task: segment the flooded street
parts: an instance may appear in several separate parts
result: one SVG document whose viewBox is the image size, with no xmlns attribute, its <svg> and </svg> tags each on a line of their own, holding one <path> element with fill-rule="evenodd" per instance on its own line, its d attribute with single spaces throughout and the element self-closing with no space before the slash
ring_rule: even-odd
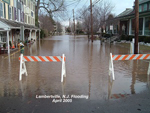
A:
<svg viewBox="0 0 150 113">
<path fill-rule="evenodd" d="M 99 40 L 95 41 L 92 45 L 84 36 L 79 36 L 75 38 L 71 36 L 56 36 L 42 40 L 31 45 L 25 46 L 24 56 L 60 56 L 65 53 L 66 59 L 66 76 L 63 83 L 61 83 L 61 70 L 62 62 L 25 62 L 27 68 L 28 76 L 23 75 L 22 81 L 19 81 L 19 57 L 20 53 L 19 52 L 14 55 L 7 57 L 7 54 L 3 55 L 0 55 L 0 105 L 1 106 L 0 112 L 6 111 L 12 113 L 22 110 L 22 112 L 37 112 L 37 106 L 42 106 L 46 109 L 43 103 L 47 103 L 46 105 L 54 106 L 54 110 L 58 104 L 52 104 L 52 99 L 50 102 L 48 99 L 42 100 L 37 99 L 36 96 L 43 95 L 73 95 L 86 96 L 89 98 L 76 99 L 72 99 L 72 104 L 67 104 L 71 108 L 82 103 L 99 102 L 104 102 L 126 98 L 135 96 L 132 94 L 139 94 L 145 91 L 149 91 L 149 77 L 147 74 L 148 66 L 148 62 L 142 61 L 114 61 L 115 76 L 116 80 L 112 82 L 112 78 L 109 74 L 109 59 L 110 51 L 114 54 L 128 54 L 129 50 L 119 44 L 113 44 L 110 49 L 109 43 L 104 43 L 101 45 Z M 32 110 L 28 108 L 33 107 Z M 68 109 L 66 107 L 62 109 Z M 14 103 L 12 108 L 12 103 Z M 65 104 L 60 105 L 64 106 Z M 84 108 L 88 108 L 87 106 Z"/>
<path fill-rule="evenodd" d="M 149 76 L 147 76 L 148 63 L 143 61 L 114 61 L 114 65 L 115 73 L 116 80 L 112 82 L 111 81 L 108 75 L 109 63 L 109 53 L 111 52 L 114 54 L 128 54 L 129 50 L 118 45 L 120 44 L 111 46 L 107 43 L 100 44 L 100 41 L 95 41 L 92 45 L 84 36 L 79 36 L 75 38 L 71 36 L 55 36 L 51 38 L 47 38 L 41 41 L 29 46 L 25 46 L 24 56 L 60 56 L 65 53 L 66 57 L 66 66 L 67 76 L 62 84 L 60 81 L 61 79 L 61 62 L 26 62 L 27 72 L 28 72 L 28 76 L 23 75 L 23 79 L 19 83 L 19 62 L 18 58 L 20 54 L 20 52 L 10 57 L 6 58 L 5 59 L 6 55 L 0 55 L 0 68 L 1 66 L 0 75 L 0 97 L 22 97 L 23 99 L 30 98 L 35 98 L 36 95 L 73 95 L 71 94 L 78 95 L 88 95 L 90 100 L 107 100 L 113 98 L 112 94 L 122 94 L 127 95 L 140 93 L 143 91 L 148 89 Z"/>
</svg>

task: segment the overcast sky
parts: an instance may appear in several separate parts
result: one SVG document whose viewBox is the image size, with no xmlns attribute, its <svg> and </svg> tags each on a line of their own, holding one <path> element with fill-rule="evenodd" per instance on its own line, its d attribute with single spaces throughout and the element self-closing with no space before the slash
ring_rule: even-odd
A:
<svg viewBox="0 0 150 113">
<path fill-rule="evenodd" d="M 126 8 L 132 8 L 133 6 L 133 4 L 135 0 L 106 0 L 111 2 L 114 7 L 115 5 L 115 7 L 112 12 L 113 14 L 117 15 L 124 11 Z M 90 0 L 80 0 L 81 1 L 79 2 L 71 2 L 74 1 L 79 1 L 79 0 L 68 0 L 68 5 L 70 5 L 66 8 L 68 8 L 68 14 L 70 19 L 72 16 L 72 9 L 75 9 L 75 14 L 77 11 L 77 10 L 81 8 L 85 5 L 85 6 L 89 6 L 90 4 Z M 66 21 L 62 23 L 62 24 L 66 26 L 66 25 L 70 24 L 69 23 L 67 19 Z M 93 2 L 96 0 L 92 0 Z"/>
</svg>

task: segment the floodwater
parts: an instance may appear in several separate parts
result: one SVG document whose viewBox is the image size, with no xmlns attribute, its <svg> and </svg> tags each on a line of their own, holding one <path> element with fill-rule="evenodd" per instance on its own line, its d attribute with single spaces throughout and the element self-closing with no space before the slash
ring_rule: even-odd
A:
<svg viewBox="0 0 150 113">
<path fill-rule="evenodd" d="M 148 62 L 140 61 L 114 61 L 114 65 L 116 81 L 112 81 L 111 77 L 109 77 L 109 57 L 111 51 L 114 54 L 129 54 L 129 50 L 121 46 L 121 44 L 112 44 L 111 49 L 109 43 L 104 43 L 101 45 L 99 40 L 94 41 L 93 44 L 87 40 L 86 36 L 81 36 L 75 37 L 66 35 L 64 36 L 56 36 L 50 37 L 35 43 L 31 45 L 25 46 L 24 56 L 60 56 L 65 53 L 66 59 L 66 70 L 67 76 L 62 84 L 61 81 L 61 62 L 26 62 L 26 65 L 28 74 L 27 78 L 24 74 L 22 81 L 19 81 L 19 62 L 18 58 L 21 53 L 16 53 L 16 54 L 7 58 L 7 54 L 3 55 L 0 55 L 0 97 L 20 97 L 23 99 L 30 98 L 34 98 L 38 95 L 64 95 L 62 94 L 69 95 L 88 95 L 90 100 L 104 100 L 113 99 L 112 95 L 116 94 L 130 95 L 140 93 L 146 90 L 149 90 L 149 77 L 147 74 L 148 66 Z"/>
</svg>

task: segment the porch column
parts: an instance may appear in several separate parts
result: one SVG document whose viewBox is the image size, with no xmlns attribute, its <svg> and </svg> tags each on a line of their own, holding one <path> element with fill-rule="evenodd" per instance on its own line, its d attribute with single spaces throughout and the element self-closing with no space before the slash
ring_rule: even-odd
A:
<svg viewBox="0 0 150 113">
<path fill-rule="evenodd" d="M 7 32 L 7 42 L 8 50 L 8 54 L 10 54 L 9 41 L 9 29 Z"/>
<path fill-rule="evenodd" d="M 36 36 L 37 30 L 35 30 L 35 39 L 36 41 Z"/>
<path fill-rule="evenodd" d="M 31 41 L 31 37 L 32 29 L 30 29 L 30 39 Z"/>
<path fill-rule="evenodd" d="M 133 34 L 131 33 L 132 31 L 131 32 L 132 26 L 132 22 L 130 18 L 129 23 L 129 35 Z"/>
<path fill-rule="evenodd" d="M 24 26 L 21 26 L 20 29 L 20 40 L 25 41 L 24 36 Z"/>
<path fill-rule="evenodd" d="M 143 26 L 142 35 L 145 35 L 145 17 L 143 17 Z"/>
</svg>

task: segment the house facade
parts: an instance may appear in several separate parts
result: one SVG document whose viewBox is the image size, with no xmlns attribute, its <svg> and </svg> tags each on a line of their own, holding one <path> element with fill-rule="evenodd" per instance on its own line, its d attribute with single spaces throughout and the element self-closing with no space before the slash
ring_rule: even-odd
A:
<svg viewBox="0 0 150 113">
<path fill-rule="evenodd" d="M 118 34 L 122 35 L 120 34 L 130 35 L 134 35 L 135 31 L 135 6 L 134 4 L 133 9 L 129 8 L 128 8 L 112 20 L 113 22 L 111 23 L 114 27 L 114 31 L 113 29 L 114 34 Z M 150 36 L 150 0 L 139 0 L 139 35 L 144 36 Z M 110 25 L 106 26 L 106 31 L 109 31 L 109 26 Z M 117 21 L 117 25 L 116 23 L 114 24 L 114 20 Z"/>
<path fill-rule="evenodd" d="M 36 40 L 39 35 L 37 36 L 38 33 L 40 33 L 40 29 L 36 27 L 35 26 L 35 0 L 0 0 L 0 47 L 2 47 L 5 42 L 8 48 L 10 46 L 8 46 L 10 42 L 15 45 L 16 48 L 19 41 L 19 40 L 25 42 L 23 41 L 32 40 L 30 39 Z M 8 52 L 10 52 L 9 49 Z"/>
</svg>

